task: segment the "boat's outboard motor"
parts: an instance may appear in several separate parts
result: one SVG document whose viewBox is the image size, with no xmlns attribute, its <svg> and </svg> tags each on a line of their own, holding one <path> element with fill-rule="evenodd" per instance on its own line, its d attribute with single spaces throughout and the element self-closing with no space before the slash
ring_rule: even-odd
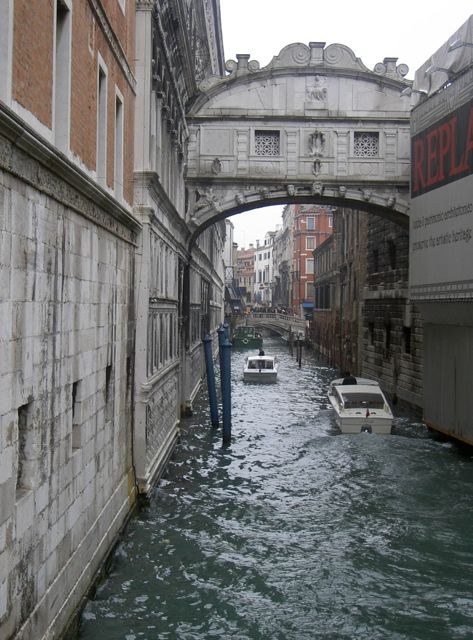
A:
<svg viewBox="0 0 473 640">
<path fill-rule="evenodd" d="M 363 433 L 372 433 L 372 428 L 370 424 L 362 424 L 360 432 Z"/>
</svg>

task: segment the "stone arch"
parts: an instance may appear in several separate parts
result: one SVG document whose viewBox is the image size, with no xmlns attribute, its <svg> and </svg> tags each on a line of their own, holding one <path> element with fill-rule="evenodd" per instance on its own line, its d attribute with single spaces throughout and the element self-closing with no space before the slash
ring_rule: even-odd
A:
<svg viewBox="0 0 473 640">
<path fill-rule="evenodd" d="M 191 233 L 189 247 L 193 246 L 197 237 L 206 229 L 216 222 L 243 212 L 276 205 L 297 204 L 316 204 L 328 206 L 341 207 L 375 214 L 392 221 L 405 229 L 409 229 L 409 221 L 408 212 L 402 201 L 398 203 L 395 196 L 377 193 L 359 191 L 342 191 L 341 195 L 336 189 L 329 189 L 325 194 L 322 188 L 321 193 L 307 193 L 301 194 L 297 197 L 291 196 L 285 191 L 275 191 L 268 195 L 255 194 L 243 202 L 226 202 L 216 205 L 206 205 L 205 211 L 200 215 L 198 224 L 191 218 L 189 222 Z"/>
<path fill-rule="evenodd" d="M 188 110 L 188 162 L 186 172 L 186 185 L 189 193 L 187 214 L 192 240 L 213 222 L 234 214 L 268 205 L 292 203 L 318 203 L 364 210 L 390 219 L 403 226 L 408 227 L 410 156 L 410 99 L 406 90 L 413 84 L 405 78 L 409 67 L 397 64 L 397 58 L 386 58 L 370 71 L 346 45 L 312 42 L 307 45 L 298 42 L 288 45 L 263 68 L 247 54 L 237 55 L 237 61 L 227 61 L 228 77 L 214 76 L 201 83 L 200 92 Z"/>
</svg>

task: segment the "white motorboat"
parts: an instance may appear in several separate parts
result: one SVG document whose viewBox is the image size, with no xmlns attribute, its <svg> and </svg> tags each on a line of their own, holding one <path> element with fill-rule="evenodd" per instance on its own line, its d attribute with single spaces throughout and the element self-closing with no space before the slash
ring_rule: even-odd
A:
<svg viewBox="0 0 473 640">
<path fill-rule="evenodd" d="M 356 378 L 356 384 L 344 384 L 342 378 L 331 381 L 329 389 L 328 398 L 335 412 L 336 421 L 342 432 L 350 434 L 365 432 L 383 435 L 390 434 L 393 419 L 393 415 L 388 402 L 378 383 L 373 380 L 362 378 Z"/>
<path fill-rule="evenodd" d="M 265 355 L 258 355 L 256 356 L 250 356 L 246 357 L 243 370 L 243 379 L 245 382 L 268 383 L 273 383 L 277 381 L 278 365 L 277 359 L 273 356 Z"/>
</svg>

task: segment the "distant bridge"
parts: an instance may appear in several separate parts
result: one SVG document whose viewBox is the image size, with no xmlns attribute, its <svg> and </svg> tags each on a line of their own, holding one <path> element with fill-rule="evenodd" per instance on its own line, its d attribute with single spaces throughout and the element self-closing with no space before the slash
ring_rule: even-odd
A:
<svg viewBox="0 0 473 640">
<path fill-rule="evenodd" d="M 306 329 L 308 322 L 303 318 L 278 312 L 254 312 L 246 317 L 246 323 L 251 326 L 255 326 L 262 327 L 277 333 L 286 340 L 290 339 L 291 333 L 294 339 L 301 337 L 305 338 Z"/>
</svg>

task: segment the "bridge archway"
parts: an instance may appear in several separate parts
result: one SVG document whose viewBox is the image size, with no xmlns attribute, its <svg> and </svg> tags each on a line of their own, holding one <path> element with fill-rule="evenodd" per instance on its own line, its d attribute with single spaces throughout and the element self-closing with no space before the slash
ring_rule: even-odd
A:
<svg viewBox="0 0 473 640">
<path fill-rule="evenodd" d="M 191 232 L 191 243 L 206 228 L 217 221 L 235 214 L 269 205 L 293 203 L 312 203 L 364 210 L 392 220 L 407 228 L 409 211 L 410 139 L 410 81 L 405 79 L 409 69 L 394 58 L 386 58 L 371 70 L 345 45 L 313 42 L 308 45 L 297 43 L 288 45 L 263 69 L 246 54 L 237 56 L 237 61 L 227 61 L 228 77 L 214 76 L 200 84 L 200 93 L 188 110 L 188 162 L 186 176 L 188 199 L 187 217 Z"/>
</svg>

